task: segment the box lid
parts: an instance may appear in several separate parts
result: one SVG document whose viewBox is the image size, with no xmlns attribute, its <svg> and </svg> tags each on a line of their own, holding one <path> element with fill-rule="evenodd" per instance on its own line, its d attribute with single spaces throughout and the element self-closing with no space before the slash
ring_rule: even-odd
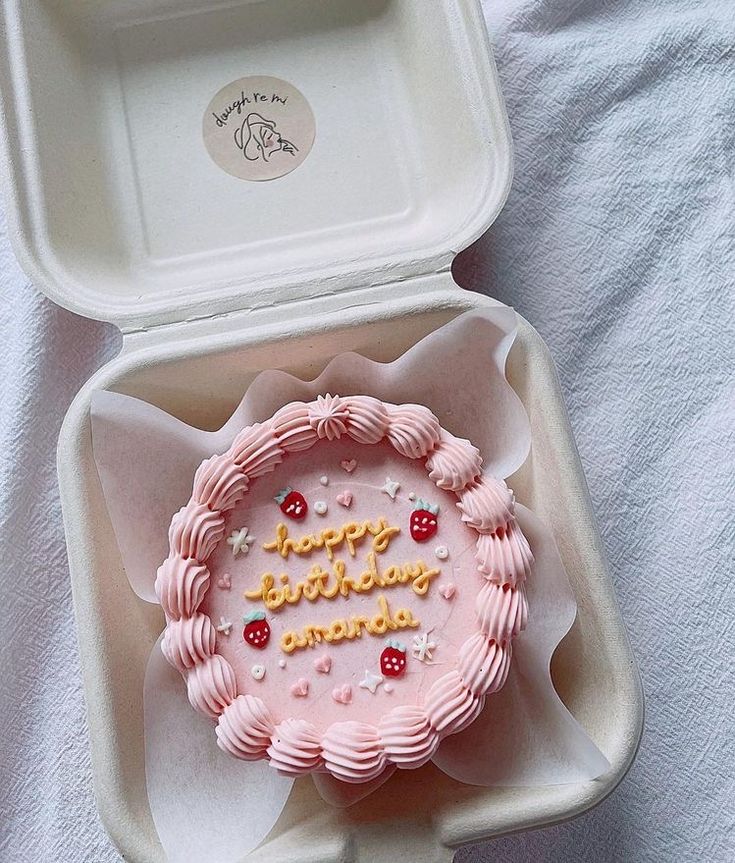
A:
<svg viewBox="0 0 735 863">
<path fill-rule="evenodd" d="M 486 230 L 504 204 L 511 178 L 510 138 L 478 0 L 269 0 L 248 0 L 233 5 L 189 0 L 126 0 L 112 5 L 85 0 L 0 0 L 4 20 L 0 83 L 4 113 L 3 146 L 13 232 L 20 260 L 41 289 L 62 306 L 130 330 L 395 282 L 448 269 L 455 254 Z"/>
</svg>

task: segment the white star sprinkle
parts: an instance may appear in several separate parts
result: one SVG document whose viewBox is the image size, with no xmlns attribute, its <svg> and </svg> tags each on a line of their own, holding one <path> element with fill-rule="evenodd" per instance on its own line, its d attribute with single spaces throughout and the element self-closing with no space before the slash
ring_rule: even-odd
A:
<svg viewBox="0 0 735 863">
<path fill-rule="evenodd" d="M 226 636 L 229 636 L 233 625 L 230 621 L 227 621 L 224 617 L 220 617 L 220 624 L 216 628 L 218 632 L 222 633 Z"/>
<path fill-rule="evenodd" d="M 390 477 L 386 477 L 385 484 L 380 490 L 385 493 L 393 500 L 395 500 L 397 492 L 400 487 L 400 483 L 392 480 L 391 481 Z"/>
<path fill-rule="evenodd" d="M 367 689 L 373 694 L 375 694 L 377 687 L 383 683 L 383 677 L 366 670 L 363 679 L 359 684 L 359 687 Z"/>
<path fill-rule="evenodd" d="M 232 548 L 233 556 L 237 556 L 241 551 L 246 555 L 249 551 L 249 545 L 255 541 L 255 537 L 249 534 L 247 527 L 244 527 L 239 530 L 233 530 L 227 542 Z"/>
<path fill-rule="evenodd" d="M 429 632 L 414 636 L 414 642 L 412 651 L 415 658 L 422 662 L 432 661 L 432 652 L 437 646 L 436 642 L 429 640 Z"/>
</svg>

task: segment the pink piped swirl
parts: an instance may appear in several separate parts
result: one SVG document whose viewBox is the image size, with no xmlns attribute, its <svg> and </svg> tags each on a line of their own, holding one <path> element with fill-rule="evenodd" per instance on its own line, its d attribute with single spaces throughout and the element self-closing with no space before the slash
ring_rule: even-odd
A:
<svg viewBox="0 0 735 863">
<path fill-rule="evenodd" d="M 348 783 L 359 783 L 373 779 L 380 775 L 386 767 L 386 760 L 376 727 L 366 723 L 355 721 L 333 723 L 327 730 L 322 740 L 322 747 L 325 766 L 337 778 Z"/>
<path fill-rule="evenodd" d="M 514 502 L 513 494 L 504 481 L 487 474 L 482 474 L 479 479 L 466 488 L 458 492 L 459 501 L 457 505 L 462 513 L 461 520 L 481 533 L 491 533 L 499 527 L 503 527 L 513 518 Z"/>
<path fill-rule="evenodd" d="M 283 461 L 284 451 L 277 439 L 269 423 L 251 425 L 242 430 L 236 437 L 228 452 L 233 461 L 239 468 L 244 475 L 251 479 L 264 475 L 274 470 Z"/>
<path fill-rule="evenodd" d="M 385 436 L 388 429 L 389 419 L 388 413 L 383 403 L 377 399 L 367 396 L 351 396 L 343 400 L 348 412 L 347 427 L 347 434 L 359 444 L 372 445 L 379 443 Z"/>
<path fill-rule="evenodd" d="M 161 649 L 168 661 L 182 673 L 213 654 L 215 650 L 216 634 L 210 619 L 207 615 L 199 613 L 193 616 L 171 621 L 167 627 L 161 645 Z"/>
<path fill-rule="evenodd" d="M 271 426 L 280 446 L 287 452 L 297 452 L 309 449 L 319 440 L 317 430 L 310 425 L 310 405 L 302 402 L 292 402 L 279 409 L 274 415 L 271 421 Z"/>
<path fill-rule="evenodd" d="M 169 531 L 169 542 L 171 550 L 184 558 L 194 558 L 203 562 L 212 554 L 217 545 L 224 535 L 224 517 L 218 512 L 213 512 L 206 504 L 192 500 L 173 517 Z"/>
<path fill-rule="evenodd" d="M 475 696 L 483 696 L 496 691 L 502 687 L 505 682 L 509 667 L 511 655 L 511 649 L 509 644 L 505 647 L 492 640 L 488 640 L 484 634 L 475 632 L 462 646 L 459 652 L 458 663 L 458 670 L 464 684 Z"/>
<path fill-rule="evenodd" d="M 160 603 L 167 617 L 175 620 L 193 615 L 203 600 L 210 581 L 210 574 L 206 566 L 200 564 L 194 559 L 184 559 L 176 555 L 166 559 L 158 569 L 154 587 Z"/>
<path fill-rule="evenodd" d="M 389 418 L 389 423 L 387 434 L 389 441 L 398 452 L 405 457 L 414 459 L 425 457 L 440 440 L 441 428 L 437 419 L 427 408 L 420 405 L 385 405 Z"/>
<path fill-rule="evenodd" d="M 424 707 L 431 725 L 443 736 L 455 733 L 463 729 L 475 719 L 484 705 L 484 699 L 477 697 L 465 686 L 461 677 L 457 670 L 452 670 L 434 682 L 426 695 Z"/>
<path fill-rule="evenodd" d="M 533 556 L 527 539 L 514 519 L 504 527 L 500 527 L 493 534 L 481 534 L 478 538 L 475 557 L 480 571 L 492 582 L 502 584 L 509 584 L 514 587 L 522 584 L 530 574 L 533 561 Z"/>
<path fill-rule="evenodd" d="M 439 743 L 439 734 L 430 723 L 424 710 L 419 707 L 406 705 L 395 708 L 383 716 L 378 725 L 378 732 L 387 760 L 405 768 L 418 768 L 430 760 Z"/>
<path fill-rule="evenodd" d="M 264 756 L 271 742 L 271 736 L 274 730 L 274 723 L 269 711 L 261 699 L 251 695 L 240 695 L 224 709 L 219 718 L 216 730 L 217 742 L 220 748 L 234 756 L 246 760 L 256 760 Z"/>
<path fill-rule="evenodd" d="M 338 439 L 346 433 L 348 414 L 346 406 L 340 397 L 328 394 L 324 396 L 318 396 L 315 402 L 311 403 L 308 410 L 309 423 L 312 428 L 316 430 L 319 439 L 334 440 Z"/>
<path fill-rule="evenodd" d="M 426 465 L 429 472 L 429 478 L 440 488 L 456 492 L 462 490 L 481 474 L 482 458 L 478 449 L 467 440 L 458 438 L 443 430 L 440 441 L 427 458 Z"/>
<path fill-rule="evenodd" d="M 284 774 L 292 776 L 298 776 L 312 771 L 322 764 L 320 735 L 314 726 L 306 720 L 301 719 L 289 718 L 277 725 L 272 733 L 270 745 L 267 750 L 271 766 Z"/>
<path fill-rule="evenodd" d="M 188 672 L 186 677 L 188 698 L 193 707 L 215 720 L 229 704 L 233 702 L 237 694 L 235 673 L 229 663 L 220 654 L 215 654 L 194 665 Z"/>
<path fill-rule="evenodd" d="M 489 639 L 502 643 L 517 637 L 527 624 L 528 608 L 525 592 L 522 587 L 515 588 L 507 584 L 500 585 L 486 582 L 478 595 L 475 608 L 481 632 Z"/>
<path fill-rule="evenodd" d="M 241 500 L 248 488 L 248 479 L 239 466 L 235 464 L 229 454 L 216 455 L 203 461 L 195 473 L 192 498 L 197 501 L 206 505 L 211 509 L 218 512 L 230 510 Z"/>
</svg>

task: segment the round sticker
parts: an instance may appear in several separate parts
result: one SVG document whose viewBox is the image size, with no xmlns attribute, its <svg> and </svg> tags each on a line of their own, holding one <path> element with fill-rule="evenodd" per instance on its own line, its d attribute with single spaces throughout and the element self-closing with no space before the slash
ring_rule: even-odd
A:
<svg viewBox="0 0 735 863">
<path fill-rule="evenodd" d="M 292 85 L 281 79 L 265 76 L 252 76 L 233 81 L 218 91 L 208 105 L 203 118 L 203 140 L 209 155 L 220 168 L 229 174 L 244 180 L 259 181 L 273 180 L 289 173 L 302 164 L 311 150 L 315 135 L 315 122 L 313 113 L 303 94 Z"/>
</svg>

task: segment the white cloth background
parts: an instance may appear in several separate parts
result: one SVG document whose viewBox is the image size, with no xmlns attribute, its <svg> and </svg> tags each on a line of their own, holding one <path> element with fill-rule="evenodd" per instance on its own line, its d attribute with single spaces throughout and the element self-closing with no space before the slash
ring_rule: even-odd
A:
<svg viewBox="0 0 735 863">
<path fill-rule="evenodd" d="M 514 305 L 542 332 L 557 362 L 619 596 L 643 676 L 647 699 L 647 727 L 638 761 L 617 791 L 594 811 L 568 824 L 458 852 L 460 863 L 499 861 L 725 862 L 735 859 L 734 587 L 733 448 L 735 339 L 735 6 L 731 0 L 496 0 L 486 6 L 515 141 L 516 169 L 512 196 L 493 229 L 456 264 L 458 281 Z M 115 331 L 56 308 L 34 291 L 11 257 L 2 223 L 0 242 L 0 387 L 0 561 L 0 860 L 102 863 L 119 859 L 98 822 L 92 796 L 81 684 L 54 466 L 55 441 L 66 407 L 87 376 L 118 349 Z"/>
</svg>

